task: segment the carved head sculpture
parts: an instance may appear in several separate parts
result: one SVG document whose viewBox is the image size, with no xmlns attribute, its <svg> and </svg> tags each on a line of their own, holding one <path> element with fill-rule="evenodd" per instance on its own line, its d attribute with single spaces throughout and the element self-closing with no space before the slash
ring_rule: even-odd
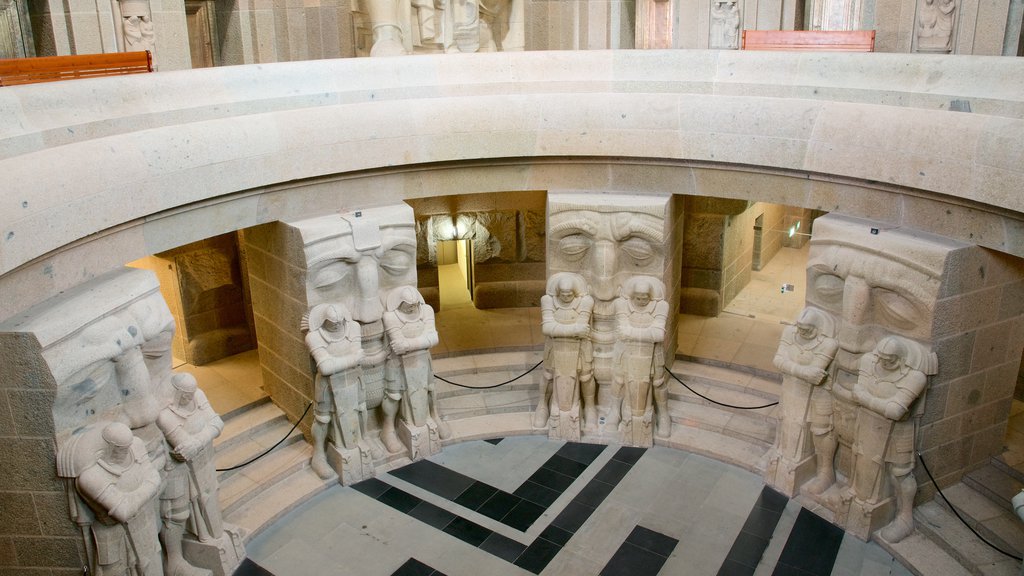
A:
<svg viewBox="0 0 1024 576">
<path fill-rule="evenodd" d="M 622 195 L 576 194 L 550 194 L 548 212 L 548 266 L 550 275 L 559 272 L 573 272 L 582 275 L 598 303 L 611 302 L 629 277 L 638 274 L 663 275 L 665 266 L 665 222 L 667 217 L 668 199 L 655 197 L 648 198 Z"/>
<path fill-rule="evenodd" d="M 621 295 L 631 301 L 633 305 L 642 308 L 646 307 L 652 300 L 664 300 L 664 284 L 656 278 L 647 276 L 636 276 L 628 279 L 621 289 Z"/>
<path fill-rule="evenodd" d="M 320 304 L 312 308 L 309 313 L 306 328 L 310 331 L 320 330 L 321 328 L 330 333 L 343 333 L 345 330 L 345 323 L 351 318 L 346 307 L 339 304 Z"/>
<path fill-rule="evenodd" d="M 114 422 L 107 425 L 102 432 L 102 437 L 106 444 L 106 450 L 104 456 L 104 460 L 111 464 L 123 466 L 129 463 L 132 457 L 131 452 L 131 448 L 134 437 L 127 425 L 118 422 Z"/>
<path fill-rule="evenodd" d="M 938 372 L 937 357 L 921 344 L 896 336 L 889 336 L 882 339 L 875 348 L 874 353 L 878 360 L 878 365 L 887 372 L 905 372 L 910 368 L 930 376 Z"/>
<path fill-rule="evenodd" d="M 343 302 L 351 312 L 351 318 L 364 324 L 380 320 L 383 313 L 383 297 L 391 288 L 416 284 L 416 239 L 412 209 L 405 205 L 400 205 L 316 218 L 295 223 L 302 233 L 307 263 L 307 299 L 311 306 L 326 302 Z"/>
<path fill-rule="evenodd" d="M 834 337 L 835 329 L 835 324 L 834 319 L 830 315 L 815 308 L 808 307 L 804 309 L 795 324 L 797 335 L 806 341 L 816 340 L 819 335 L 829 338 Z"/>
<path fill-rule="evenodd" d="M 391 291 L 388 295 L 386 305 L 387 311 L 393 311 L 397 310 L 406 315 L 418 315 L 420 307 L 424 302 L 422 296 L 416 289 L 411 286 L 403 286 Z"/>
<path fill-rule="evenodd" d="M 568 272 L 561 272 L 552 275 L 548 280 L 546 286 L 545 294 L 553 299 L 553 301 L 565 305 L 570 304 L 579 297 L 587 293 L 585 281 L 580 275 Z"/>
<path fill-rule="evenodd" d="M 838 337 L 840 349 L 837 359 L 842 369 L 855 374 L 861 356 L 873 350 L 880 339 L 889 334 L 895 334 L 922 342 L 928 342 L 932 333 L 933 314 L 947 255 L 958 246 L 950 241 L 911 231 L 897 230 L 880 231 L 869 222 L 829 215 L 815 221 L 807 271 L 808 279 L 807 302 L 835 316 L 839 321 Z"/>
<path fill-rule="evenodd" d="M 565 304 L 569 304 L 576 298 L 577 294 L 572 279 L 568 277 L 564 277 L 559 280 L 557 291 L 557 296 L 560 301 Z"/>
<path fill-rule="evenodd" d="M 174 397 L 172 401 L 174 405 L 180 408 L 184 408 L 190 406 L 194 399 L 197 388 L 198 388 L 196 380 L 190 373 L 178 373 L 173 375 L 171 381 L 174 392 Z"/>
</svg>

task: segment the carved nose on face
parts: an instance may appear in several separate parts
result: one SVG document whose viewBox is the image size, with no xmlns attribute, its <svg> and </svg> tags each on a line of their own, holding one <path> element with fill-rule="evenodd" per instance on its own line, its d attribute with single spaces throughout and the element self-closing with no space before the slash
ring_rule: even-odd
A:
<svg viewBox="0 0 1024 576">
<path fill-rule="evenodd" d="M 379 278 L 377 261 L 369 257 L 363 257 L 356 266 L 357 284 L 359 291 L 356 308 L 353 312 L 353 318 L 357 321 L 363 323 L 373 322 L 380 319 L 383 313 L 383 307 L 380 301 L 379 290 Z"/>
<path fill-rule="evenodd" d="M 843 320 L 844 324 L 848 324 L 859 325 L 864 324 L 867 319 L 871 304 L 870 299 L 870 287 L 861 279 L 857 277 L 851 276 L 846 279 L 844 287 L 843 302 Z"/>
<path fill-rule="evenodd" d="M 590 263 L 593 271 L 594 284 L 593 289 L 596 297 L 600 300 L 612 300 L 615 296 L 614 278 L 617 267 L 617 253 L 615 244 L 608 241 L 600 241 L 594 245 L 594 255 Z"/>
</svg>

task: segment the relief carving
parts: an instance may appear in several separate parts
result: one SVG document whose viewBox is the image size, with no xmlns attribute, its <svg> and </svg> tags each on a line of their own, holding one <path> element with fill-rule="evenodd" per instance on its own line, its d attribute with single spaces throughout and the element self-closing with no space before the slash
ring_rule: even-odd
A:
<svg viewBox="0 0 1024 576">
<path fill-rule="evenodd" d="M 952 53 L 954 25 L 957 7 L 956 0 L 920 0 L 916 30 L 917 36 L 917 52 L 940 53 Z"/>
<path fill-rule="evenodd" d="M 709 45 L 711 49 L 739 49 L 740 22 L 741 21 L 737 0 L 716 0 L 713 4 L 711 10 L 711 29 Z"/>
</svg>

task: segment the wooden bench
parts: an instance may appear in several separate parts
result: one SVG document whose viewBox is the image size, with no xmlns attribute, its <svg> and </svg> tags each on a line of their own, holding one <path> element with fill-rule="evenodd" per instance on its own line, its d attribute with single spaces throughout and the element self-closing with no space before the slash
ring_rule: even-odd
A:
<svg viewBox="0 0 1024 576">
<path fill-rule="evenodd" d="M 95 54 L 9 59 L 0 59 L 0 86 L 37 83 L 82 78 L 144 73 L 153 71 L 152 54 L 148 51 Z"/>
<path fill-rule="evenodd" d="M 874 52 L 875 30 L 837 31 L 794 31 L 772 30 L 744 30 L 742 34 L 742 49 L 746 50 L 793 51 L 832 51 L 855 52 Z"/>
</svg>

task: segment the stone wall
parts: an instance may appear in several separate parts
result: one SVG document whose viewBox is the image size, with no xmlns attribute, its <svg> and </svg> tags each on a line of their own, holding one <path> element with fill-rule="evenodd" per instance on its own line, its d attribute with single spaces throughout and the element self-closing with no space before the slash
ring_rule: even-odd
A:
<svg viewBox="0 0 1024 576">
<path fill-rule="evenodd" d="M 250 299 L 247 294 L 247 278 L 243 271 L 244 266 L 238 247 L 236 234 L 231 233 L 193 243 L 134 262 L 131 266 L 152 270 L 160 280 L 161 290 L 177 323 L 173 346 L 174 356 L 194 365 L 202 365 L 255 347 Z"/>
<path fill-rule="evenodd" d="M 240 239 L 247 256 L 249 278 L 264 390 L 287 415 L 290 421 L 298 420 L 313 397 L 313 370 L 300 327 L 301 317 L 309 310 L 305 297 L 306 262 L 298 230 L 279 222 L 275 222 L 240 231 Z M 310 423 L 308 417 L 299 425 L 308 436 Z"/>
<path fill-rule="evenodd" d="M 957 482 L 964 473 L 985 464 L 991 457 L 1001 453 L 1024 343 L 1024 263 L 1021 259 L 977 247 L 968 247 L 952 253 L 936 308 L 932 337 L 939 360 L 939 373 L 930 382 L 919 436 L 922 455 L 941 487 Z M 919 482 L 926 484 L 926 478 L 919 475 Z"/>
</svg>

